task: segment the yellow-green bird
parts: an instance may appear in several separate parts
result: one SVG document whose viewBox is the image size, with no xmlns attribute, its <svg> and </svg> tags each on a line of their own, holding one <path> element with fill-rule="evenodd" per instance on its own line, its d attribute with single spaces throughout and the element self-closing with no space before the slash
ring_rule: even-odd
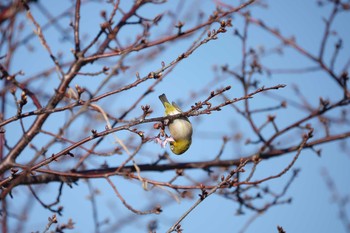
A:
<svg viewBox="0 0 350 233">
<path fill-rule="evenodd" d="M 170 121 L 168 125 L 169 130 L 171 135 L 174 140 L 175 141 L 170 141 L 170 148 L 173 153 L 178 155 L 182 154 L 186 151 L 187 151 L 190 146 L 192 141 L 191 136 L 192 138 L 192 125 L 188 118 L 183 116 Z M 165 94 L 163 94 L 159 96 L 159 97 L 165 108 L 165 115 L 175 115 L 181 113 L 182 111 L 176 103 L 172 102 L 172 104 L 169 102 Z"/>
</svg>

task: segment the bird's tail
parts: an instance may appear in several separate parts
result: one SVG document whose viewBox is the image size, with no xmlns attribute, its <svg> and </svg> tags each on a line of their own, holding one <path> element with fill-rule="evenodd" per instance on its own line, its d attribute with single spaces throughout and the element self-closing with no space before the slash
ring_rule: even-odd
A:
<svg viewBox="0 0 350 233">
<path fill-rule="evenodd" d="M 165 94 L 163 92 L 163 94 L 159 96 L 159 98 L 165 107 L 165 103 L 169 103 L 169 102 Z"/>
</svg>

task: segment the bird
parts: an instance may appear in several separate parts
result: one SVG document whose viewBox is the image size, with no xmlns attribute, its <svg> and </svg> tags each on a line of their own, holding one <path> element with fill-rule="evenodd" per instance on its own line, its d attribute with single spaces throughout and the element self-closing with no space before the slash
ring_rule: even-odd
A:
<svg viewBox="0 0 350 233">
<path fill-rule="evenodd" d="M 193 131 L 191 122 L 189 120 L 186 116 L 182 116 L 175 119 L 171 119 L 168 124 L 168 128 L 170 132 L 171 136 L 173 140 L 169 140 L 170 144 L 170 148 L 173 153 L 177 155 L 181 155 L 188 150 L 192 142 L 192 135 Z M 165 110 L 165 115 L 167 116 L 182 113 L 182 111 L 178 105 L 174 102 L 170 103 L 167 98 L 165 94 L 163 94 L 158 97 L 164 106 Z"/>
</svg>

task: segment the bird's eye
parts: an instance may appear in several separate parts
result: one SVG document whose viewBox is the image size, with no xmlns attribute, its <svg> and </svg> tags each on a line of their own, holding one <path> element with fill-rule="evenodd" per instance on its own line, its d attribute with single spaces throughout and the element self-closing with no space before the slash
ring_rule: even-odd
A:
<svg viewBox="0 0 350 233">
<path fill-rule="evenodd" d="M 170 145 L 170 149 L 173 150 L 174 149 L 174 145 Z"/>
</svg>

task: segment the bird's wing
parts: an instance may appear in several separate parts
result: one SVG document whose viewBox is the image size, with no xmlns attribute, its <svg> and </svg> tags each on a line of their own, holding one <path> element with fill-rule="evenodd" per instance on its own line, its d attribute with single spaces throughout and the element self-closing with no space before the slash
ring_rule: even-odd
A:
<svg viewBox="0 0 350 233">
<path fill-rule="evenodd" d="M 177 110 L 180 112 L 183 112 L 179 106 L 174 102 L 172 102 L 172 104 L 176 109 Z"/>
</svg>

